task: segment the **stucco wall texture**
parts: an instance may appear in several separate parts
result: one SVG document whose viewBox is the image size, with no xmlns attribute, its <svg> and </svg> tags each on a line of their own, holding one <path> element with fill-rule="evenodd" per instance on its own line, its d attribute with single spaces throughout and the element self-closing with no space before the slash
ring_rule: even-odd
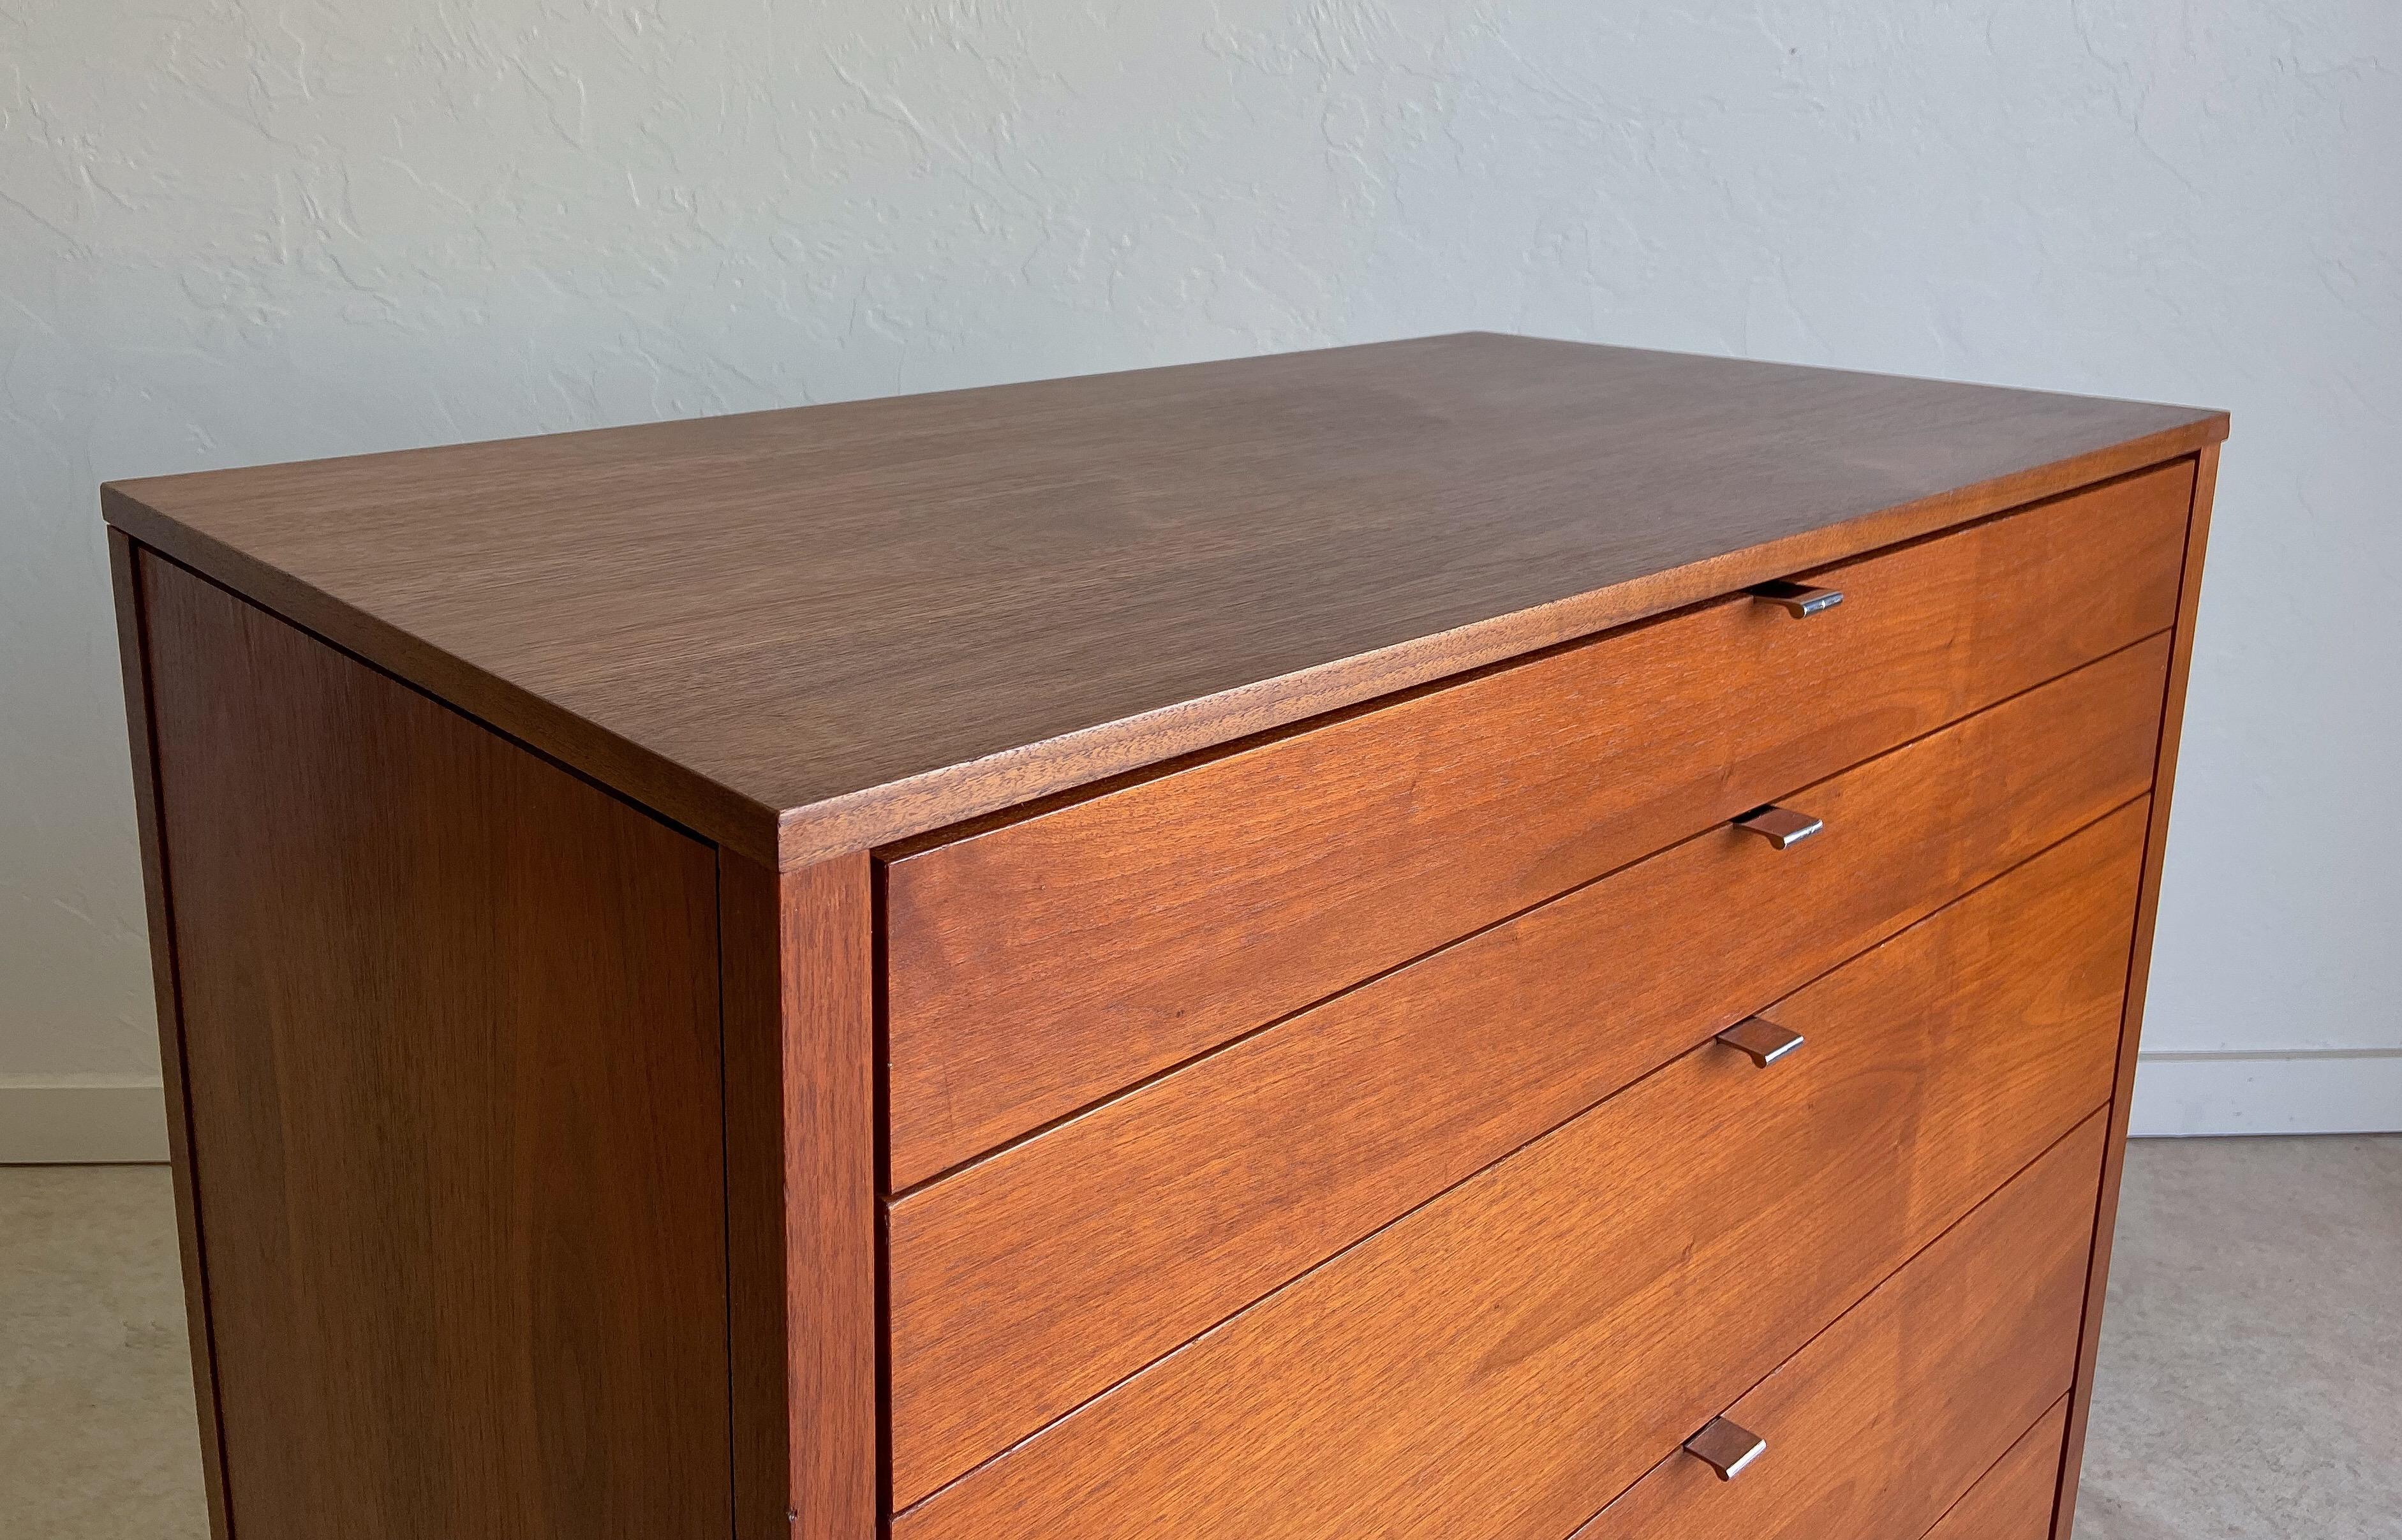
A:
<svg viewBox="0 0 2402 1540">
<path fill-rule="evenodd" d="M 2232 407 L 2152 995 L 2155 1047 L 2401 1047 L 2402 820 L 2394 817 L 2402 682 L 2402 7 L 2378 0 L 1996 0 L 1636 6 L 1417 0 L 1140 4 L 549 0 L 0 0 L 0 1080 L 145 1079 L 157 1072 L 139 877 L 96 486 L 100 479 L 916 391 L 1477 327 Z"/>
</svg>

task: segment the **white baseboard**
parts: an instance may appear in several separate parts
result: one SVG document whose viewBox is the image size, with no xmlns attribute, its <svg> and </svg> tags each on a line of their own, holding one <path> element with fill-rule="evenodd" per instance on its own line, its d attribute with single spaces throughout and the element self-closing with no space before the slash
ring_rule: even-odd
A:
<svg viewBox="0 0 2402 1540">
<path fill-rule="evenodd" d="M 2318 1134 L 2402 1132 L 2402 1049 L 2372 1050 L 2147 1052 L 2140 1053 L 2130 1122 L 2133 1136 Z"/>
<path fill-rule="evenodd" d="M 0 1164 L 164 1162 L 168 1158 L 165 1102 L 159 1081 L 107 1083 L 0 1081 Z"/>
</svg>

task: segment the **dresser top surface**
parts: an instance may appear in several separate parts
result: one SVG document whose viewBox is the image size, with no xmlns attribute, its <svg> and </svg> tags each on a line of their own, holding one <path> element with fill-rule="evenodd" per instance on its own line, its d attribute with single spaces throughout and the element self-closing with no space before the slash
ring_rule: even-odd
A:
<svg viewBox="0 0 2402 1540">
<path fill-rule="evenodd" d="M 734 848 L 787 865 L 915 834 L 2192 451 L 2226 434 L 2217 411 L 1471 334 L 1130 373 L 117 483 L 104 490 L 107 517 L 133 536 Z"/>
</svg>

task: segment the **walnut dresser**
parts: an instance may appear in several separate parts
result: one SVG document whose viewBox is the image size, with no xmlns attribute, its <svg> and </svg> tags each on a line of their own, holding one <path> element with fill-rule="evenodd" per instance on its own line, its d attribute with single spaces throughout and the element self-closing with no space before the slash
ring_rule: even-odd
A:
<svg viewBox="0 0 2402 1540">
<path fill-rule="evenodd" d="M 210 1501 L 219 1540 L 1289 1540 L 1397 1536 L 1506 1540 L 2032 1540 L 2068 1533 L 2222 413 L 1481 335 L 114 485 L 107 487 Z"/>
</svg>

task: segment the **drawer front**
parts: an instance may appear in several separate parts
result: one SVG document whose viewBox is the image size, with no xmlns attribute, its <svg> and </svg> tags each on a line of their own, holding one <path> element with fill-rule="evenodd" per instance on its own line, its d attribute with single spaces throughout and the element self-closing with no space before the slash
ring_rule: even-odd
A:
<svg viewBox="0 0 2402 1540">
<path fill-rule="evenodd" d="M 1231 1038 L 1751 807 L 2172 626 L 2193 469 L 2185 461 L 1963 530 L 1851 562 L 1815 579 L 1848 595 L 1843 605 L 1802 621 L 1740 596 L 899 859 L 887 867 L 890 1189 L 900 1190 Z"/>
<path fill-rule="evenodd" d="M 1718 1031 L 2148 790 L 2167 662 L 2167 639 L 2154 638 L 1788 798 L 1827 829 L 1786 850 L 1721 827 L 1300 1016 L 894 1203 L 889 1216 L 892 1478 L 895 1505 L 905 1506 L 1336 1251 Z"/>
<path fill-rule="evenodd" d="M 1769 1012 L 1811 1040 L 1763 1070 L 1730 1049 L 1708 1043 L 1387 1228 L 896 1518 L 896 1540 L 1039 1533 L 1061 1540 L 1104 1536 L 1564 1535 L 1638 1478 L 1650 1464 L 2104 1102 L 2110 1089 L 2147 801 L 2138 801 L 1794 995 Z"/>
<path fill-rule="evenodd" d="M 1926 1540 L 2050 1540 L 2061 1477 L 2068 1411 L 2068 1398 L 2063 1397 L 1927 1533 Z"/>
<path fill-rule="evenodd" d="M 2099 1112 L 1722 1413 L 1767 1446 L 1729 1481 L 1673 1445 L 1658 1465 L 1575 1536 L 1581 1540 L 1918 1540 L 2071 1387 L 2108 1115 Z"/>
</svg>

